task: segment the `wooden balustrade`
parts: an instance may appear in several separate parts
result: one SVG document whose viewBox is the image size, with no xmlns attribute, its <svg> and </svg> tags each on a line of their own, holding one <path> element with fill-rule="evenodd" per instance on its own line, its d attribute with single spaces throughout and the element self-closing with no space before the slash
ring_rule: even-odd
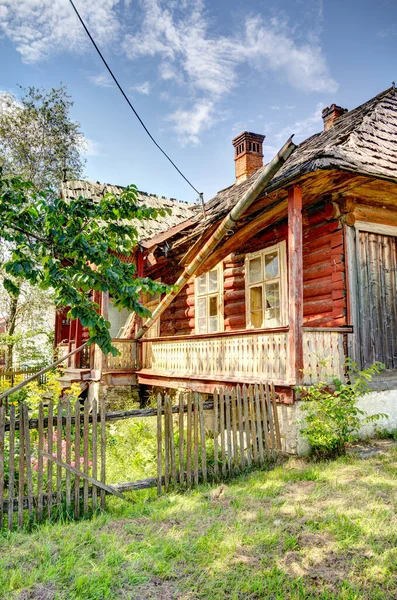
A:
<svg viewBox="0 0 397 600">
<path fill-rule="evenodd" d="M 161 375 L 189 377 L 207 377 L 215 379 L 218 377 L 245 380 L 249 378 L 255 378 L 276 382 L 286 382 L 288 378 L 288 330 L 272 332 L 252 332 L 194 338 L 169 339 L 150 341 L 150 352 L 146 353 L 146 358 L 143 367 Z"/>
<path fill-rule="evenodd" d="M 119 350 L 120 354 L 116 356 L 109 354 L 105 357 L 105 369 L 109 371 L 126 371 L 137 370 L 139 366 L 137 347 L 137 343 L 135 340 L 127 339 L 113 339 L 112 342 L 115 347 Z"/>
<path fill-rule="evenodd" d="M 320 382 L 331 382 L 336 378 L 343 380 L 345 373 L 345 358 L 344 337 L 348 331 L 340 331 L 321 329 L 303 330 L 303 361 L 304 365 L 303 376 L 303 382 L 305 385 Z"/>
</svg>

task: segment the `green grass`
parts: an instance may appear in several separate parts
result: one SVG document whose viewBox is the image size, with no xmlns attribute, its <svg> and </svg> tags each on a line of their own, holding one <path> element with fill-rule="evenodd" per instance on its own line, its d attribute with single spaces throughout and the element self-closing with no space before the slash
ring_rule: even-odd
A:
<svg viewBox="0 0 397 600">
<path fill-rule="evenodd" d="M 397 598 L 397 450 L 388 443 L 383 452 L 364 459 L 348 456 L 331 463 L 309 463 L 299 459 L 293 459 L 269 472 L 256 471 L 217 487 L 204 486 L 186 494 L 172 493 L 157 499 L 154 491 L 131 495 L 132 503 L 109 499 L 107 512 L 79 522 L 38 526 L 32 533 L 11 533 L 0 537 L 0 597 L 27 599 L 145 599 L 168 600 L 218 599 L 243 600 L 270 599 L 375 600 Z"/>
</svg>

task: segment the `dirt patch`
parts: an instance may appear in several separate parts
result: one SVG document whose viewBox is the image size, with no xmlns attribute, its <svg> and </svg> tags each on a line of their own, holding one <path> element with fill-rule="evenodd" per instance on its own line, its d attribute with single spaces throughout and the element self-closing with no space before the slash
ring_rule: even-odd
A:
<svg viewBox="0 0 397 600">
<path fill-rule="evenodd" d="M 119 535 L 136 536 L 143 535 L 139 533 L 131 531 L 132 528 L 147 527 L 151 523 L 151 519 L 144 517 L 133 519 L 129 519 L 125 518 L 111 521 L 105 524 L 100 530 L 101 533 L 107 533 Z"/>
<path fill-rule="evenodd" d="M 128 589 L 118 590 L 117 597 L 123 600 L 181 600 L 188 597 L 178 592 L 175 582 L 162 580 L 157 578 L 153 578 L 148 582 L 133 589 Z"/>
<path fill-rule="evenodd" d="M 254 551 L 240 546 L 238 547 L 234 556 L 232 557 L 231 562 L 232 565 L 237 565 L 242 564 L 247 565 L 258 566 L 260 563 L 260 556 L 254 553 Z"/>
<path fill-rule="evenodd" d="M 50 583 L 48 584 L 38 584 L 30 588 L 22 590 L 18 596 L 17 595 L 18 600 L 53 600 L 56 595 L 56 588 L 55 584 Z"/>
<path fill-rule="evenodd" d="M 334 543 L 334 539 L 332 535 L 325 531 L 324 532 L 318 533 L 303 532 L 299 534 L 297 538 L 300 547 L 309 547 L 323 548 L 331 545 Z"/>
</svg>

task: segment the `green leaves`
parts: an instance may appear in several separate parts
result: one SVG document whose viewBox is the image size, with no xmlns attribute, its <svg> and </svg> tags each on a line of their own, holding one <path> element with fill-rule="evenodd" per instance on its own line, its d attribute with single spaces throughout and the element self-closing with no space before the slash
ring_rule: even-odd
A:
<svg viewBox="0 0 397 600">
<path fill-rule="evenodd" d="M 98 344 L 105 353 L 117 351 L 113 348 L 109 332 L 109 325 L 98 313 L 99 306 L 90 299 L 89 291 L 108 292 L 115 306 L 128 309 L 143 317 L 150 316 L 149 312 L 141 303 L 141 294 L 162 293 L 171 289 L 166 285 L 136 276 L 136 266 L 125 261 L 138 243 L 138 233 L 133 223 L 139 220 L 156 217 L 158 213 L 155 209 L 137 206 L 137 191 L 135 186 L 128 186 L 118 197 L 108 193 L 99 203 L 81 197 L 68 201 L 56 197 L 50 192 L 35 193 L 31 185 L 18 178 L 3 178 L 0 170 L 0 237 L 10 242 L 13 248 L 12 257 L 1 265 L 9 276 L 5 285 L 8 292 L 14 294 L 18 289 L 17 282 L 26 280 L 45 290 L 53 290 L 57 307 L 70 307 L 69 317 L 79 320 L 89 331 L 89 342 Z"/>
</svg>

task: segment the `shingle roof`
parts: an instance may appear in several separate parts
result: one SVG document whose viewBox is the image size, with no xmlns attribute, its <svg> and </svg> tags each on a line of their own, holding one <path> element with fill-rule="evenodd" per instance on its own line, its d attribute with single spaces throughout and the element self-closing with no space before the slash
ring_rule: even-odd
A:
<svg viewBox="0 0 397 600">
<path fill-rule="evenodd" d="M 159 216 L 155 219 L 140 221 L 135 219 L 131 222 L 136 228 L 139 234 L 140 241 L 146 240 L 166 231 L 171 228 L 192 217 L 197 211 L 197 207 L 174 199 L 164 198 L 138 191 L 137 204 L 151 208 L 162 209 L 166 208 L 171 209 L 171 213 L 164 216 Z M 70 180 L 62 183 L 62 193 L 65 199 L 72 199 L 80 196 L 94 200 L 102 198 L 106 193 L 120 194 L 124 187 L 112 185 L 90 182 L 82 180 Z"/>
<path fill-rule="evenodd" d="M 390 88 L 365 103 L 339 117 L 330 129 L 314 135 L 302 142 L 293 153 L 273 179 L 267 191 L 280 188 L 307 173 L 322 169 L 335 169 L 344 170 L 360 174 L 390 179 L 397 181 L 397 90 Z M 197 226 L 197 233 L 204 229 L 227 214 L 256 179 L 265 167 L 262 167 L 245 181 L 237 185 L 235 184 L 217 193 L 206 205 L 207 220 Z"/>
</svg>

